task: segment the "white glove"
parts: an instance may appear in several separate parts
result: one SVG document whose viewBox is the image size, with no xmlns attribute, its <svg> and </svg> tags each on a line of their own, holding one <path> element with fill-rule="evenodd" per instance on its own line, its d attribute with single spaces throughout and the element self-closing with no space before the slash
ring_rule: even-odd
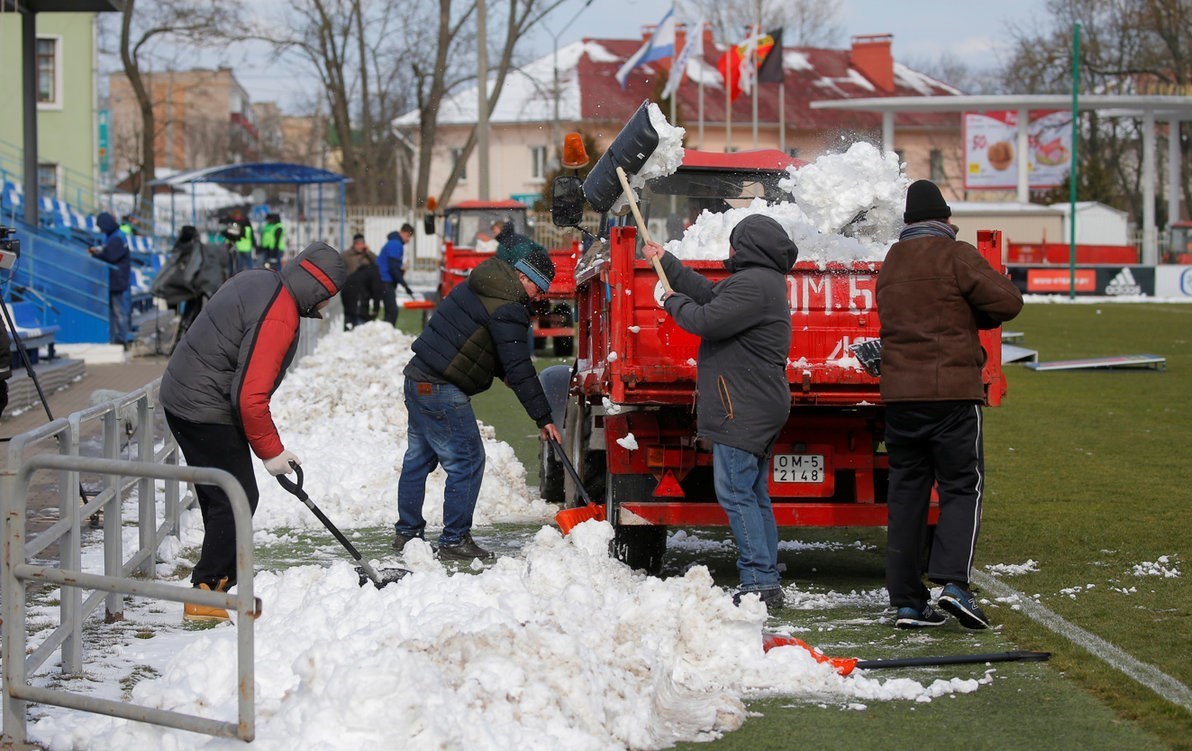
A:
<svg viewBox="0 0 1192 751">
<path fill-rule="evenodd" d="M 283 450 L 280 454 L 264 462 L 264 465 L 270 475 L 275 476 L 292 473 L 293 469 L 290 465 L 290 461 L 300 465 L 301 463 L 297 456 L 292 452 L 288 450 Z"/>
</svg>

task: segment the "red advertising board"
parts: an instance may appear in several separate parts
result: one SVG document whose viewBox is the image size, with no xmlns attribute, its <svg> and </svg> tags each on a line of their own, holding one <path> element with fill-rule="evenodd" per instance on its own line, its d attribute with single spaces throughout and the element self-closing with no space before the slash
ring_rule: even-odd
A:
<svg viewBox="0 0 1192 751">
<path fill-rule="evenodd" d="M 1048 293 L 1067 292 L 1071 289 L 1072 281 L 1071 271 L 1064 269 L 1030 269 L 1027 274 L 1027 292 L 1044 294 Z M 1075 288 L 1077 292 L 1095 292 L 1097 288 L 1096 281 L 1096 271 L 1091 269 L 1077 269 L 1075 273 Z"/>
</svg>

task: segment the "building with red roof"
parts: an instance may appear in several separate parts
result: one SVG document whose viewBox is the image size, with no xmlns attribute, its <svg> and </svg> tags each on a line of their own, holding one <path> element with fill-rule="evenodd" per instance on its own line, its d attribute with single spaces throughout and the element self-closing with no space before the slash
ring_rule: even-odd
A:
<svg viewBox="0 0 1192 751">
<path fill-rule="evenodd" d="M 854 37 L 848 50 L 786 46 L 783 50 L 784 90 L 780 98 L 778 83 L 761 83 L 758 92 L 757 144 L 753 137 L 753 96 L 744 93 L 726 109 L 724 84 L 716 64 L 726 48 L 713 43 L 710 30 L 704 31 L 704 56 L 693 56 L 686 65 L 686 78 L 677 93 L 674 123 L 686 128 L 685 147 L 710 151 L 778 148 L 783 141 L 790 155 L 809 161 L 824 153 L 840 152 L 859 139 L 881 145 L 882 115 L 811 108 L 812 101 L 905 96 L 956 96 L 961 91 L 893 60 L 891 35 Z M 532 202 L 544 189 L 544 181 L 565 132 L 576 130 L 592 135 L 601 147 L 607 146 L 644 99 L 658 100 L 669 75 L 670 58 L 632 70 L 623 90 L 616 80 L 616 72 L 654 30 L 647 26 L 641 39 L 582 39 L 544 57 L 510 73 L 490 121 L 490 196 Z M 949 197 L 959 196 L 963 188 L 961 119 L 959 113 L 909 113 L 896 116 L 895 149 L 905 161 L 909 177 L 935 179 Z M 432 194 L 443 185 L 477 117 L 477 92 L 474 86 L 444 100 L 439 117 L 430 185 Z M 476 198 L 477 155 L 474 150 L 452 201 Z M 409 112 L 393 121 L 396 126 L 417 139 L 418 111 Z M 677 48 L 682 49 L 684 33 L 680 26 Z M 780 138 L 780 121 L 784 121 L 785 139 Z"/>
</svg>

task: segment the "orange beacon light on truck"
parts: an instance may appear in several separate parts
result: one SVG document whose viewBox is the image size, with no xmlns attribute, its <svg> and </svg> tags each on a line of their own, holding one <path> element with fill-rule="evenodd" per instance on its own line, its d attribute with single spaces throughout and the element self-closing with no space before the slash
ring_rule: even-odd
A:
<svg viewBox="0 0 1192 751">
<path fill-rule="evenodd" d="M 580 169 L 587 165 L 590 160 L 583 143 L 580 133 L 574 132 L 565 135 L 564 139 L 561 162 L 563 167 L 571 169 Z"/>
</svg>

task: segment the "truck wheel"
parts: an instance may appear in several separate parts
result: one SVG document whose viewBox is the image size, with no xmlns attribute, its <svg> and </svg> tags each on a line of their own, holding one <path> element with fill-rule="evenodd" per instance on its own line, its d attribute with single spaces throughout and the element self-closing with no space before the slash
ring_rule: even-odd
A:
<svg viewBox="0 0 1192 751">
<path fill-rule="evenodd" d="M 570 327 L 574 325 L 574 318 L 570 306 L 560 303 L 552 309 L 553 327 Z M 554 336 L 553 341 L 553 354 L 557 357 L 570 357 L 574 350 L 574 336 Z"/>
<path fill-rule="evenodd" d="M 564 482 L 564 468 L 551 447 L 548 443 L 539 441 L 539 461 L 540 483 L 539 490 L 542 498 L 551 503 L 561 503 L 565 501 Z"/>
<path fill-rule="evenodd" d="M 617 525 L 611 547 L 613 556 L 632 568 L 643 571 L 651 576 L 657 576 L 661 573 L 666 547 L 666 536 L 667 528 L 663 526 L 641 525 Z"/>
</svg>

